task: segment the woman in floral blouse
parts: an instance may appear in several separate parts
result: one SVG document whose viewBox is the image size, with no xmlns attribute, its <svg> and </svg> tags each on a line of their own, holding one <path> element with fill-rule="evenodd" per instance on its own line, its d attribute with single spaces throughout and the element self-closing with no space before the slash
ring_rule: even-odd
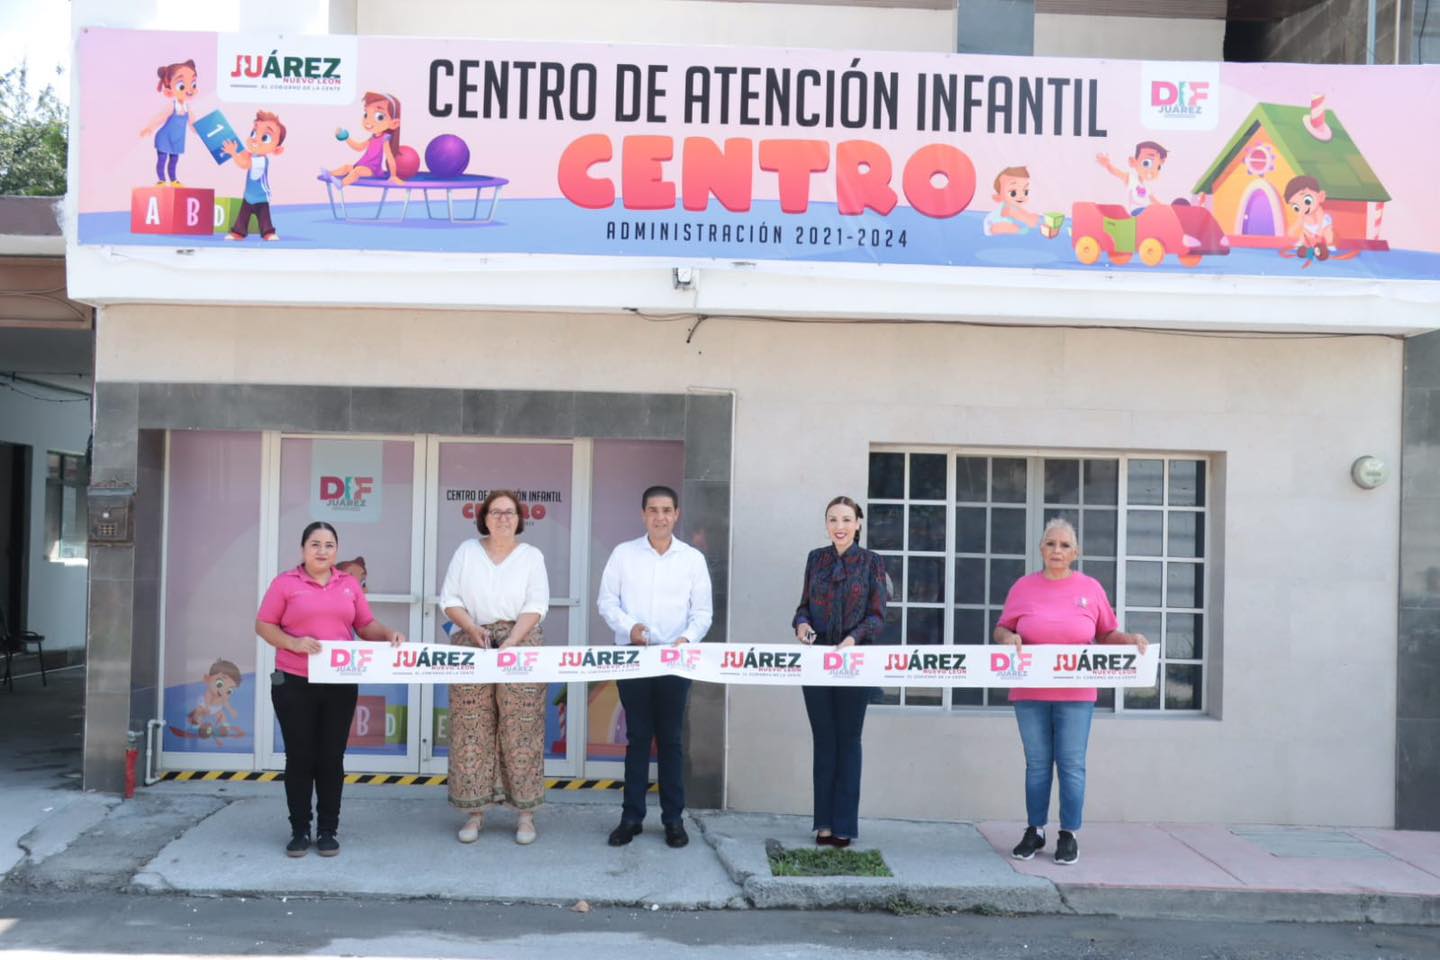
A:
<svg viewBox="0 0 1440 960">
<path fill-rule="evenodd" d="M 864 512 L 854 500 L 840 495 L 828 503 L 825 515 L 830 545 L 811 551 L 807 558 L 802 596 L 792 624 L 801 643 L 830 645 L 841 649 L 878 642 L 882 635 L 889 590 L 883 558 L 857 545 Z M 803 691 L 813 737 L 814 827 L 818 845 L 845 847 L 858 835 L 858 812 L 861 776 L 861 734 L 871 691 L 868 687 L 804 686 Z"/>
</svg>

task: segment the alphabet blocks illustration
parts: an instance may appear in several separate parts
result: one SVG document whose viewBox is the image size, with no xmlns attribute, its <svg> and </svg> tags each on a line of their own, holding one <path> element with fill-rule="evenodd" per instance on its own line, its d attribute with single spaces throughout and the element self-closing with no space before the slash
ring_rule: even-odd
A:
<svg viewBox="0 0 1440 960">
<path fill-rule="evenodd" d="M 131 233 L 154 234 L 208 235 L 214 231 L 215 203 L 213 189 L 177 187 L 146 187 L 132 189 Z"/>
<path fill-rule="evenodd" d="M 229 232 L 232 228 L 243 202 L 243 197 L 216 197 L 214 203 L 214 233 L 221 234 Z M 248 232 L 259 233 L 258 216 L 252 213 L 248 227 Z"/>
</svg>

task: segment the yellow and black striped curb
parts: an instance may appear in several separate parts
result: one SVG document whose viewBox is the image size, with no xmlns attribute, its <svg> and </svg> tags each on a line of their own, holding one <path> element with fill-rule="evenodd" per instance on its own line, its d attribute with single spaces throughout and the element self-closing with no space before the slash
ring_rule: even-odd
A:
<svg viewBox="0 0 1440 960">
<path fill-rule="evenodd" d="M 160 776 L 161 781 L 195 782 L 236 781 L 279 782 L 284 780 L 284 773 L 279 771 L 165 771 Z M 447 775 L 403 774 L 347 774 L 344 779 L 345 784 L 378 784 L 408 786 L 444 786 L 448 780 Z M 545 780 L 547 789 L 572 791 L 585 790 L 619 790 L 624 788 L 624 780 L 606 779 L 553 778 Z M 650 783 L 648 792 L 658 792 L 658 784 Z"/>
</svg>

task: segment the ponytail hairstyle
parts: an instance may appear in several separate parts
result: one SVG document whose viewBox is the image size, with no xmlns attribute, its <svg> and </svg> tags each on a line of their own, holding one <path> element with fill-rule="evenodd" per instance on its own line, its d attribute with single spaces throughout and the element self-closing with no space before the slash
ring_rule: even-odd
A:
<svg viewBox="0 0 1440 960">
<path fill-rule="evenodd" d="M 864 515 L 863 510 L 857 502 L 848 496 L 841 495 L 835 497 L 826 505 L 825 514 L 827 515 L 830 508 L 837 505 L 847 506 L 854 511 L 857 522 L 857 528 L 854 540 L 855 544 L 859 544 L 863 530 L 863 525 L 858 521 L 863 521 Z"/>
<path fill-rule="evenodd" d="M 322 529 L 329 532 L 336 539 L 337 547 L 339 542 L 339 536 L 334 526 L 327 522 L 323 521 L 314 521 L 304 528 L 300 542 L 302 549 L 312 533 Z"/>
<path fill-rule="evenodd" d="M 182 62 L 177 62 L 157 67 L 157 92 L 162 92 L 171 87 L 176 73 L 182 68 L 187 68 L 198 77 L 198 73 L 194 59 L 190 59 Z"/>
</svg>

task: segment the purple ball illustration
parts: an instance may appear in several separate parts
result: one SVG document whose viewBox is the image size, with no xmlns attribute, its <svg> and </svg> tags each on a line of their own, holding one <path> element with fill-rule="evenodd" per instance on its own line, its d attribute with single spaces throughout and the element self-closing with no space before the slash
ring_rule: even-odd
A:
<svg viewBox="0 0 1440 960">
<path fill-rule="evenodd" d="M 468 146 L 462 138 L 452 134 L 441 134 L 430 141 L 425 150 L 425 159 L 427 168 L 432 175 L 439 178 L 454 178 L 465 172 L 470 159 L 470 152 Z"/>
</svg>

